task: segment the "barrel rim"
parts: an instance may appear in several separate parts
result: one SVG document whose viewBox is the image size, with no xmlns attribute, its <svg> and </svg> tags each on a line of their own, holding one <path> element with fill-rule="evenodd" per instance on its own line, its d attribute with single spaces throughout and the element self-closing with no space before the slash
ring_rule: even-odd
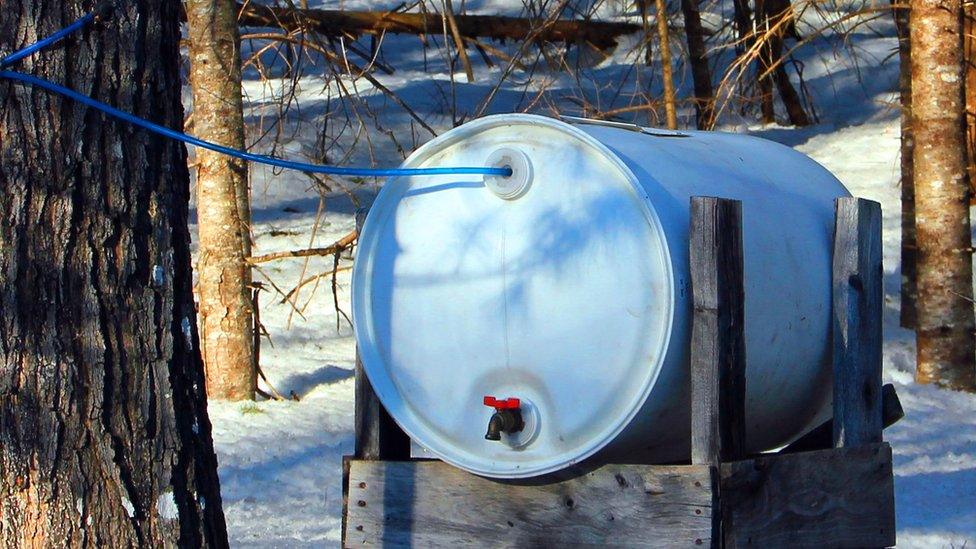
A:
<svg viewBox="0 0 976 549">
<path fill-rule="evenodd" d="M 675 286 L 674 269 L 670 249 L 661 220 L 648 195 L 635 174 L 619 156 L 595 137 L 574 125 L 554 118 L 529 114 L 499 114 L 479 118 L 443 134 L 419 147 L 403 162 L 402 167 L 416 167 L 434 153 L 483 130 L 506 125 L 544 125 L 562 132 L 592 148 L 615 166 L 636 194 L 653 233 L 658 235 L 659 251 L 666 276 L 664 302 L 666 308 L 664 329 L 659 340 L 662 350 L 648 366 L 650 374 L 627 408 L 628 412 L 599 435 L 578 447 L 579 452 L 564 452 L 547 461 L 540 460 L 538 466 L 501 471 L 482 468 L 453 458 L 435 448 L 423 446 L 440 459 L 454 466 L 485 477 L 503 479 L 524 479 L 553 473 L 584 461 L 610 445 L 631 425 L 646 403 L 662 371 L 674 330 Z M 384 372 L 387 367 L 376 347 L 372 332 L 370 301 L 371 289 L 371 252 L 378 244 L 377 220 L 394 211 L 401 187 L 409 177 L 399 177 L 388 180 L 376 197 L 358 237 L 356 259 L 353 266 L 351 295 L 353 326 L 359 360 L 377 396 L 399 427 L 415 442 L 436 437 L 417 436 L 413 425 L 402 420 L 394 410 L 400 410 L 412 417 L 417 415 L 396 396 L 395 383 L 387 376 L 378 380 L 369 371 Z M 413 420 L 421 430 L 428 429 L 417 419 Z"/>
</svg>

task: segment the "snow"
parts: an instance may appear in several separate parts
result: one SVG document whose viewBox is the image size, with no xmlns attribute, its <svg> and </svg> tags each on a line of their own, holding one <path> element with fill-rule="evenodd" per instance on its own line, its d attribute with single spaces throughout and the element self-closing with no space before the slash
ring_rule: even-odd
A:
<svg viewBox="0 0 976 549">
<path fill-rule="evenodd" d="M 752 133 L 790 145 L 825 165 L 856 195 L 879 201 L 883 208 L 886 301 L 884 359 L 885 381 L 895 383 L 907 417 L 884 434 L 894 447 L 898 541 L 900 547 L 962 547 L 976 544 L 976 396 L 913 383 L 915 344 L 912 333 L 898 328 L 900 211 L 898 182 L 899 138 L 896 43 L 889 16 L 854 30 L 843 48 L 823 39 L 797 52 L 821 122 L 805 129 L 757 125 L 726 110 L 723 130 Z M 232 544 L 237 547 L 338 546 L 340 532 L 342 456 L 352 452 L 354 342 L 350 325 L 335 311 L 328 277 L 316 287 L 306 285 L 292 307 L 272 291 L 261 293 L 261 319 L 272 339 L 261 347 L 262 368 L 276 391 L 301 399 L 247 403 L 210 402 L 209 408 L 220 466 L 223 500 Z M 255 253 L 328 245 L 354 228 L 355 199 L 368 203 L 378 188 L 379 181 L 344 181 L 351 194 L 336 191 L 321 197 L 305 175 L 252 165 Z M 386 62 L 398 70 L 393 74 L 376 76 L 440 132 L 450 128 L 452 107 L 471 115 L 502 70 L 487 68 L 473 55 L 477 83 L 465 84 L 463 73 L 453 75 L 458 82 L 457 97 L 451 100 L 450 79 L 438 50 L 428 50 L 428 71 L 416 37 L 387 37 L 383 49 Z M 602 90 L 593 82 L 620 80 L 626 72 L 632 41 L 624 40 L 610 58 L 588 69 L 583 84 L 541 72 L 530 78 L 517 71 L 513 82 L 502 86 L 488 113 L 524 109 L 538 89 L 547 88 L 551 98 L 585 96 L 594 104 L 613 105 L 615 90 Z M 319 131 L 324 125 L 325 99 L 339 92 L 322 77 L 322 67 L 312 67 L 299 83 L 296 108 L 280 134 L 276 152 L 294 159 L 314 154 Z M 430 137 L 366 80 L 358 80 L 355 87 L 408 152 Z M 295 286 L 304 268 L 307 276 L 332 269 L 332 257 L 264 263 L 256 280 L 272 281 L 286 293 Z M 371 154 L 345 136 L 339 141 L 352 163 L 391 166 L 403 158 L 396 145 L 374 130 Z M 251 73 L 245 85 L 251 124 L 276 114 L 270 94 L 282 93 L 283 79 L 262 83 Z M 468 1 L 468 9 L 486 13 L 519 13 L 521 0 Z M 349 312 L 349 271 L 337 276 L 339 308 Z M 842 17 L 846 10 L 823 11 L 805 16 L 800 32 L 822 19 Z M 378 1 L 346 0 L 343 8 L 377 8 Z M 682 94 L 691 89 L 687 71 L 677 71 Z M 255 148 L 270 150 L 273 133 Z M 311 3 L 336 8 L 341 0 Z M 620 15 L 605 5 L 599 9 L 608 16 Z M 549 112 L 547 102 L 540 101 L 535 111 Z M 693 114 L 685 108 L 681 118 L 687 123 Z M 634 78 L 627 75 L 628 90 L 633 91 Z"/>
<path fill-rule="evenodd" d="M 131 518 L 135 517 L 135 509 L 130 500 L 123 495 L 121 498 L 121 503 L 127 514 Z"/>
<path fill-rule="evenodd" d="M 157 512 L 161 519 L 172 520 L 178 519 L 179 515 L 178 508 L 176 504 L 174 495 L 172 491 L 168 490 L 158 496 L 157 501 Z"/>
</svg>

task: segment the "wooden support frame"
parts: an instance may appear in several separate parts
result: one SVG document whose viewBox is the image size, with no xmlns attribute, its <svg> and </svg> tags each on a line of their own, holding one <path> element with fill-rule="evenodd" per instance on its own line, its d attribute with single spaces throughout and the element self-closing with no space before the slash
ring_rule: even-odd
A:
<svg viewBox="0 0 976 549">
<path fill-rule="evenodd" d="M 383 406 L 375 393 L 369 380 L 365 374 L 357 350 L 355 373 L 355 441 L 354 457 L 358 459 L 371 460 L 403 460 L 410 458 L 410 439 L 398 426 Z M 357 234 L 361 232 L 367 213 L 365 208 L 356 211 L 356 222 Z"/>
<path fill-rule="evenodd" d="M 693 299 L 693 313 L 690 357 L 691 381 L 691 464 L 702 464 L 718 467 L 721 463 L 739 460 L 745 457 L 745 375 L 746 361 L 744 331 L 744 277 L 741 202 L 713 197 L 693 197 L 690 204 L 689 257 Z M 723 540 L 723 530 L 729 530 L 733 519 L 726 506 L 721 505 L 721 478 L 713 478 L 714 504 L 719 510 L 713 524 L 712 539 Z"/>
<path fill-rule="evenodd" d="M 691 214 L 689 255 L 693 294 L 693 318 L 690 356 L 692 417 L 692 463 L 714 465 L 743 458 L 745 441 L 745 382 L 744 289 L 741 202 L 711 197 L 693 197 L 691 201 Z"/>
<path fill-rule="evenodd" d="M 845 197 L 836 202 L 833 266 L 832 356 L 833 360 L 833 447 L 845 447 L 882 441 L 883 418 L 882 413 L 882 337 L 883 285 L 881 209 L 877 202 Z"/>
<path fill-rule="evenodd" d="M 895 544 L 893 476 L 891 450 L 881 439 L 881 429 L 904 415 L 892 386 L 881 387 L 881 286 L 880 209 L 875 202 L 851 198 L 838 199 L 834 236 L 833 311 L 834 418 L 780 452 L 747 458 L 744 454 L 745 396 L 744 297 L 741 206 L 737 201 L 697 196 L 691 202 L 690 253 L 694 305 L 691 358 L 692 380 L 692 464 L 684 465 L 587 464 L 532 483 L 500 482 L 477 477 L 436 460 L 409 460 L 409 441 L 386 414 L 357 364 L 357 458 L 345 461 L 343 546 L 448 547 L 471 545 L 534 547 L 596 545 L 631 547 L 740 547 L 887 547 Z"/>
</svg>

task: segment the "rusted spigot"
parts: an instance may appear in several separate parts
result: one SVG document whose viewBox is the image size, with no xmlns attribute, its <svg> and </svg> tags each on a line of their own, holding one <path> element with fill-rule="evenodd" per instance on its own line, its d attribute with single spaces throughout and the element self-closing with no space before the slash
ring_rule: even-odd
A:
<svg viewBox="0 0 976 549">
<path fill-rule="evenodd" d="M 525 427 L 521 411 L 521 404 L 518 398 L 498 399 L 491 396 L 485 396 L 483 401 L 485 406 L 491 407 L 495 409 L 495 413 L 490 418 L 485 439 L 495 441 L 500 441 L 502 432 L 510 434 L 521 431 Z"/>
</svg>

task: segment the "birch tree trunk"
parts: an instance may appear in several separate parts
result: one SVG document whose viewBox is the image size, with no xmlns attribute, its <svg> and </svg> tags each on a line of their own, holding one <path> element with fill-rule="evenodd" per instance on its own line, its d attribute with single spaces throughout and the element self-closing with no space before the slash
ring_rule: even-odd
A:
<svg viewBox="0 0 976 549">
<path fill-rule="evenodd" d="M 250 213 L 247 164 L 242 161 L 212 151 L 198 150 L 196 183 L 199 241 L 197 289 L 199 304 L 201 349 L 205 365 L 208 395 L 212 398 L 238 400 L 253 399 L 256 387 L 256 366 L 254 362 L 254 323 L 252 305 L 250 269 L 245 259 L 250 256 Z M 241 64 L 235 0 L 186 0 L 185 4 L 189 31 L 190 76 L 194 102 L 194 132 L 198 137 L 237 149 L 244 149 L 243 107 L 241 93 Z"/>
<path fill-rule="evenodd" d="M 184 146 L 128 126 L 71 101 L 40 90 L 0 81 L 0 392 L 0 547 L 82 546 L 87 547 L 226 546 L 227 541 L 195 324 L 187 223 L 189 187 Z M 182 122 L 178 49 L 180 5 L 176 0 L 116 4 L 116 19 L 81 32 L 17 65 L 16 69 L 47 78 L 168 127 L 179 128 Z M 7 0 L 0 18 L 0 46 L 12 49 L 61 28 L 83 15 L 80 2 L 61 0 Z"/>
<path fill-rule="evenodd" d="M 961 0 L 911 0 L 912 120 L 915 141 L 914 154 L 914 173 L 917 239 L 917 381 L 925 383 L 931 382 L 959 389 L 976 390 L 976 369 L 974 365 L 974 314 L 972 300 L 972 256 L 969 209 L 970 190 L 966 177 L 966 142 L 964 112 L 961 22 Z"/>
</svg>

